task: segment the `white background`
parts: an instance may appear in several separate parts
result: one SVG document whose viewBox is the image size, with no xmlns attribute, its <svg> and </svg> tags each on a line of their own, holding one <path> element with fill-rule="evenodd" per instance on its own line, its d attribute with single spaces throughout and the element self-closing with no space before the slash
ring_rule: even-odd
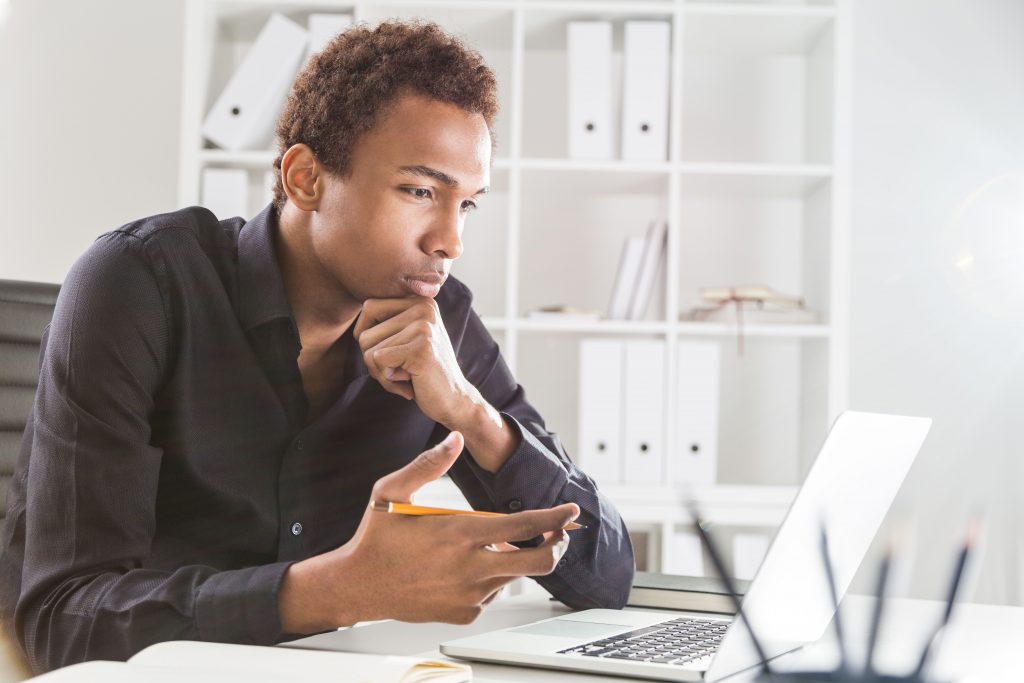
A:
<svg viewBox="0 0 1024 683">
<path fill-rule="evenodd" d="M 941 596 L 967 512 L 983 505 L 990 509 L 985 557 L 974 595 L 978 601 L 1024 603 L 1024 514 L 1019 500 L 1024 488 L 1024 446 L 1024 148 L 1024 2 L 1013 0 L 854 0 L 851 408 L 933 416 L 936 425 L 890 517 L 912 517 L 915 564 L 900 592 L 917 596 Z M 174 0 L 0 0 L 0 135 L 0 278 L 60 281 L 76 256 L 100 233 L 139 217 L 176 208 L 183 4 Z"/>
</svg>

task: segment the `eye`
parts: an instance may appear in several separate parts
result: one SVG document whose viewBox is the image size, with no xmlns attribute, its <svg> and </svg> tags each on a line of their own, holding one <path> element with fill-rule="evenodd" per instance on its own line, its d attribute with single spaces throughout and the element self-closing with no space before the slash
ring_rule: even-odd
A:
<svg viewBox="0 0 1024 683">
<path fill-rule="evenodd" d="M 432 197 L 432 193 L 429 188 L 417 187 L 411 188 L 401 188 L 407 193 L 419 199 L 429 199 Z"/>
<path fill-rule="evenodd" d="M 462 205 L 463 212 L 475 211 L 478 207 L 476 203 L 470 200 L 466 200 Z"/>
</svg>

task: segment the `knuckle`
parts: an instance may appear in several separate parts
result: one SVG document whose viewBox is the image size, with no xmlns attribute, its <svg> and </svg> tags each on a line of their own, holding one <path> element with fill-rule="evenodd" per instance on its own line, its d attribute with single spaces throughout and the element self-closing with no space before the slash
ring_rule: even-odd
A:
<svg viewBox="0 0 1024 683">
<path fill-rule="evenodd" d="M 439 444 L 421 453 L 413 462 L 415 467 L 424 467 L 432 469 L 443 462 L 444 448 Z"/>
<path fill-rule="evenodd" d="M 376 500 L 380 499 L 386 491 L 392 477 L 393 476 L 389 474 L 377 480 L 374 484 L 371 490 L 371 499 Z"/>
<path fill-rule="evenodd" d="M 419 336 L 428 336 L 431 331 L 431 324 L 428 320 L 420 319 L 415 322 L 413 326 L 415 333 Z"/>
</svg>

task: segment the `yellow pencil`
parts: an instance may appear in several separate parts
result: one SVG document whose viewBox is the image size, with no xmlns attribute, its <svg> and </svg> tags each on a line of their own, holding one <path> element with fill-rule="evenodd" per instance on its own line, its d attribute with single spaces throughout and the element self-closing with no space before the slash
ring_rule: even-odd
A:
<svg viewBox="0 0 1024 683">
<path fill-rule="evenodd" d="M 435 515 L 464 515 L 484 517 L 499 517 L 508 516 L 504 513 L 431 507 L 383 501 L 371 501 L 371 508 L 376 511 L 414 516 Z M 562 529 L 567 530 L 581 529 L 586 527 L 574 522 L 570 522 Z"/>
</svg>

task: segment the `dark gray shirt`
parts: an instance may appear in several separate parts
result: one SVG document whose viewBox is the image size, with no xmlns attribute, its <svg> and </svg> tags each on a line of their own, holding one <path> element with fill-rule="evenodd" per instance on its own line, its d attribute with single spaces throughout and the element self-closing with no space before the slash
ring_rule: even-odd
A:
<svg viewBox="0 0 1024 683">
<path fill-rule="evenodd" d="M 289 564 L 344 544 L 357 528 L 374 482 L 443 438 L 448 431 L 425 416 L 414 403 L 387 392 L 369 376 L 350 330 L 341 342 L 350 346 L 341 394 L 319 418 L 306 425 L 307 403 L 297 362 L 300 346 L 274 250 L 275 218 L 270 206 L 248 223 L 238 218 L 219 222 L 208 210 L 194 207 L 137 221 L 100 237 L 69 271 L 42 349 L 39 385 L 10 492 L 0 560 L 0 603 L 5 623 L 22 644 L 34 670 L 41 671 L 88 659 L 124 659 L 153 642 L 180 638 L 270 645 L 284 639 L 278 612 L 278 589 Z M 436 299 L 462 371 L 521 437 L 519 447 L 495 475 L 480 469 L 467 451 L 452 468 L 450 476 L 475 509 L 510 512 L 576 502 L 587 529 L 573 532 L 571 546 L 553 574 L 536 579 L 556 597 L 572 607 L 621 607 L 627 598 L 635 563 L 622 519 L 590 478 L 573 465 L 511 374 L 494 342 L 471 307 L 471 291 L 452 277 Z"/>
</svg>

